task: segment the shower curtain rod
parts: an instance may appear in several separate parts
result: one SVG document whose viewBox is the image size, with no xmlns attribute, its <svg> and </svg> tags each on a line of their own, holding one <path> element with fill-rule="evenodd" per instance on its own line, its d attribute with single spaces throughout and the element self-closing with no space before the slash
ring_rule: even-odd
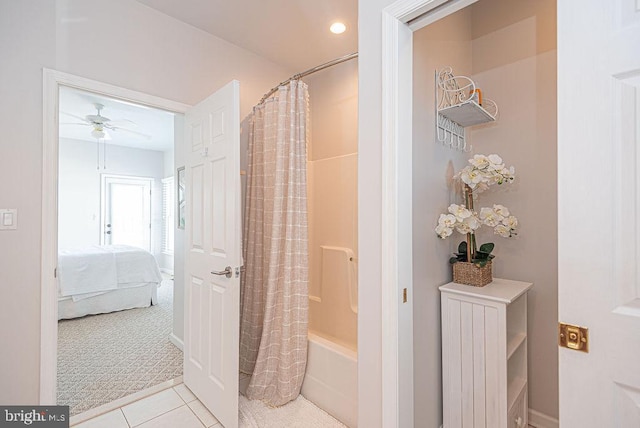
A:
<svg viewBox="0 0 640 428">
<path fill-rule="evenodd" d="M 358 51 L 353 53 L 349 54 L 322 64 L 292 76 L 288 79 L 280 83 L 264 95 L 260 101 L 256 106 L 260 105 L 274 93 L 278 90 L 279 87 L 288 83 L 293 80 L 299 79 L 303 77 L 347 61 L 358 57 Z"/>
</svg>

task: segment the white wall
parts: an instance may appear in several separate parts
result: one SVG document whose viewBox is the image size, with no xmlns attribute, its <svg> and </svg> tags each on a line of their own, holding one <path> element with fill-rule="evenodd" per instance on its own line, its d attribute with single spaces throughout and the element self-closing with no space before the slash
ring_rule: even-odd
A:
<svg viewBox="0 0 640 428">
<path fill-rule="evenodd" d="M 456 233 L 444 242 L 433 232 L 439 214 L 445 212 L 450 203 L 461 203 L 460 196 L 452 184 L 452 175 L 466 164 L 467 155 L 435 141 L 435 79 L 434 72 L 448 66 L 453 67 L 454 72 L 466 75 L 471 73 L 472 60 L 471 27 L 471 10 L 467 8 L 414 33 L 413 98 L 413 258 L 414 369 L 414 421 L 420 421 L 424 426 L 437 427 L 442 423 L 442 402 L 440 300 L 439 286 L 451 280 L 450 254 L 465 237 Z"/>
<path fill-rule="evenodd" d="M 160 260 L 162 231 L 162 185 L 164 156 L 163 152 L 111 145 L 106 150 L 106 169 L 102 169 L 102 159 L 100 171 L 96 168 L 97 156 L 96 142 L 91 142 L 67 139 L 61 139 L 59 149 L 59 180 L 58 203 L 59 226 L 58 231 L 58 244 L 59 250 L 84 248 L 93 245 L 100 245 L 101 195 L 101 178 L 103 174 L 135 176 L 153 179 L 151 206 L 151 248 L 156 260 Z"/>
<path fill-rule="evenodd" d="M 40 306 L 40 280 L 42 125 L 42 67 L 55 67 L 55 2 L 33 0 L 29 1 L 0 1 L 0 54 L 2 59 L 0 70 L 0 123 L 3 133 L 0 145 L 0 207 L 18 209 L 18 230 L 0 233 L 0 301 L 15 303 L 6 305 L 0 312 L 0 402 L 7 404 L 37 403 L 39 386 Z"/>
<path fill-rule="evenodd" d="M 111 0 L 107 6 L 98 0 L 0 1 L 0 53 L 3 59 L 0 69 L 0 123 L 4 131 L 0 149 L 0 170 L 5 178 L 0 184 L 0 207 L 18 209 L 19 230 L 11 232 L 0 232 L 0 300 L 19 301 L 21 305 L 10 305 L 0 312 L 0 343 L 0 402 L 6 404 L 38 403 L 39 397 L 40 330 L 40 288 L 42 125 L 42 66 L 193 105 L 235 77 L 241 82 L 241 114 L 246 116 L 254 103 L 271 87 L 293 73 L 258 56 L 133 1 L 127 0 Z"/>
<path fill-rule="evenodd" d="M 485 95 L 499 103 L 500 115 L 496 124 L 474 128 L 470 134 L 476 153 L 499 153 L 508 164 L 516 167 L 516 181 L 507 189 L 497 189 L 480 196 L 480 207 L 502 202 L 519 218 L 519 236 L 514 240 L 505 239 L 488 234 L 479 234 L 480 242 L 495 242 L 494 276 L 534 282 L 534 286 L 528 294 L 529 407 L 553 418 L 558 418 L 557 271 L 557 170 L 556 69 L 556 0 L 517 3 L 507 0 L 483 0 L 472 6 L 473 36 L 473 77 L 481 86 Z"/>
<path fill-rule="evenodd" d="M 360 427 L 375 428 L 381 427 L 382 420 L 381 321 L 381 245 L 381 191 L 382 187 L 381 166 L 381 132 L 381 30 L 382 26 L 381 11 L 394 0 L 358 0 L 359 19 L 358 28 L 359 74 L 358 91 L 359 95 L 358 112 L 358 246 L 359 250 L 358 285 L 359 305 L 358 322 L 358 398 L 360 403 L 367 403 L 367 406 L 359 406 L 358 423 Z"/>
</svg>

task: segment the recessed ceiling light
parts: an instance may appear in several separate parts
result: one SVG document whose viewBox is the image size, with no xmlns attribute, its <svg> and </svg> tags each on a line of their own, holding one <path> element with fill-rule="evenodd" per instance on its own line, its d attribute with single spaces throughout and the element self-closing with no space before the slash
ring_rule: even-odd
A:
<svg viewBox="0 0 640 428">
<path fill-rule="evenodd" d="M 346 26 L 344 23 L 340 22 L 334 22 L 330 27 L 330 31 L 335 34 L 340 34 L 346 31 Z"/>
</svg>

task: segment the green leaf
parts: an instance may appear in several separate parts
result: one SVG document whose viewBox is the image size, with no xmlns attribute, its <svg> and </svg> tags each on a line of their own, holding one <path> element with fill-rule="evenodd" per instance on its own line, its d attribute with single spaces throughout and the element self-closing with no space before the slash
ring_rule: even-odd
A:
<svg viewBox="0 0 640 428">
<path fill-rule="evenodd" d="M 462 262 L 466 261 L 466 253 L 456 253 L 455 252 L 454 257 L 450 258 L 450 263 L 454 263 L 458 261 L 462 261 Z M 455 261 L 451 261 L 452 260 L 454 259 L 455 257 Z"/>
<path fill-rule="evenodd" d="M 494 244 L 492 243 L 485 243 L 480 246 L 479 251 L 485 253 L 490 254 L 493 250 L 494 248 Z"/>
<path fill-rule="evenodd" d="M 459 244 L 458 249 L 458 253 L 462 253 L 466 254 L 467 250 L 467 242 L 465 241 L 463 241 Z"/>
<path fill-rule="evenodd" d="M 474 265 L 480 268 L 485 267 L 488 261 L 486 260 L 480 260 L 474 259 Z"/>
</svg>

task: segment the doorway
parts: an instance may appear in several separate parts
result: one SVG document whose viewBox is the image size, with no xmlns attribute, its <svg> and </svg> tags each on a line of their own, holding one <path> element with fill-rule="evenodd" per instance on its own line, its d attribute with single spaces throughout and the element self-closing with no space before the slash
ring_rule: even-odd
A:
<svg viewBox="0 0 640 428">
<path fill-rule="evenodd" d="M 56 404 L 56 397 L 58 325 L 58 294 L 57 290 L 58 274 L 58 252 L 60 241 L 58 230 L 59 215 L 58 206 L 60 196 L 58 192 L 59 176 L 58 156 L 60 147 L 58 136 L 59 132 L 59 110 L 60 92 L 62 88 L 69 88 L 119 100 L 123 103 L 130 103 L 155 108 L 176 115 L 176 124 L 181 126 L 181 115 L 188 109 L 186 105 L 141 93 L 63 73 L 45 69 L 44 120 L 44 132 L 43 211 L 42 284 L 41 353 L 40 402 L 44 404 Z M 139 229 L 137 240 L 144 244 L 146 239 Z M 99 226 L 93 236 L 99 239 Z M 174 307 L 182 307 L 181 303 L 176 302 Z M 179 278 L 183 271 L 177 266 L 179 273 Z M 175 161 L 170 168 L 175 171 Z M 179 345 L 180 340 L 171 340 Z M 177 247 L 176 254 L 182 250 Z M 179 264 L 184 259 L 178 258 Z M 154 240 L 150 239 L 152 247 Z M 93 166 L 95 173 L 95 162 Z"/>
<path fill-rule="evenodd" d="M 151 200 L 153 179 L 133 176 L 120 176 L 103 174 L 101 181 L 102 220 L 101 225 L 102 229 L 101 240 L 103 245 L 128 245 L 145 249 L 151 251 Z"/>
<path fill-rule="evenodd" d="M 173 187 L 165 185 L 175 176 L 174 113 L 64 86 L 59 91 L 58 210 L 58 288 L 57 399 L 59 404 L 70 405 L 70 415 L 74 416 L 178 377 L 182 376 L 182 352 L 170 341 L 174 322 L 183 313 L 173 308 L 174 280 L 174 216 L 169 215 L 177 207 L 164 203 L 172 198 Z"/>
</svg>

